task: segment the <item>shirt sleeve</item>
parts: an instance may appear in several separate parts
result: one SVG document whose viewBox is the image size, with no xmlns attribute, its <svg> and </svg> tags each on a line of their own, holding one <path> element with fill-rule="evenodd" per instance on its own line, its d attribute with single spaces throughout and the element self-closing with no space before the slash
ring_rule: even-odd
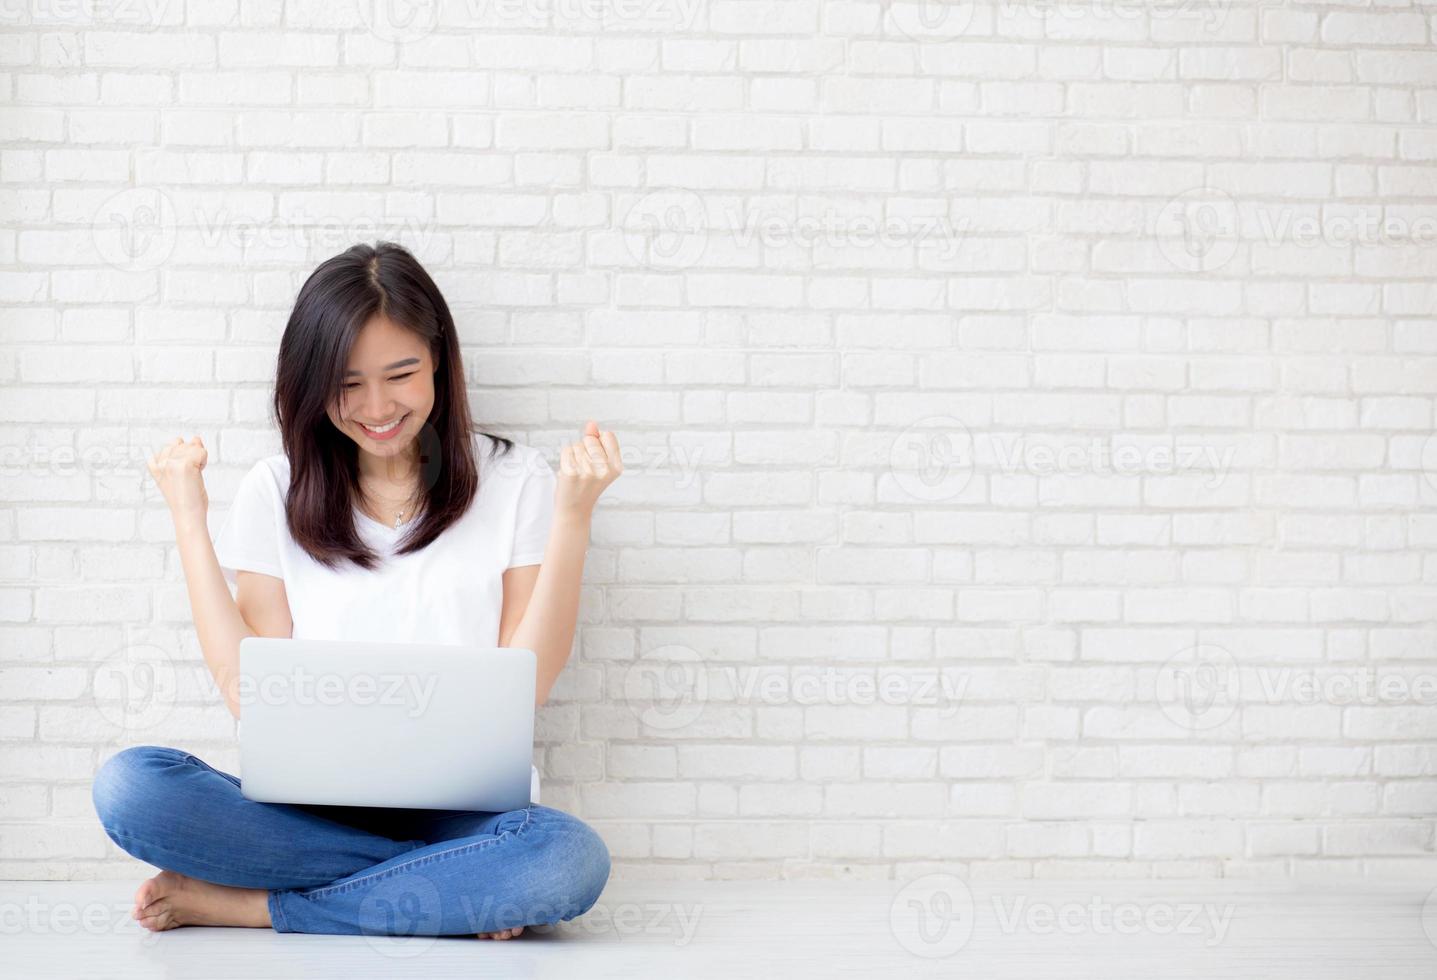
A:
<svg viewBox="0 0 1437 980">
<path fill-rule="evenodd" d="M 242 477 L 214 543 L 214 549 L 222 572 L 227 582 L 236 586 L 238 570 L 249 570 L 283 578 L 280 557 L 280 532 L 284 528 L 283 505 L 273 475 L 264 461 L 260 460 Z"/>
<path fill-rule="evenodd" d="M 509 561 L 505 568 L 542 563 L 553 516 L 555 490 L 557 479 L 553 468 L 543 456 L 535 452 L 532 464 L 528 467 L 520 490 Z"/>
</svg>

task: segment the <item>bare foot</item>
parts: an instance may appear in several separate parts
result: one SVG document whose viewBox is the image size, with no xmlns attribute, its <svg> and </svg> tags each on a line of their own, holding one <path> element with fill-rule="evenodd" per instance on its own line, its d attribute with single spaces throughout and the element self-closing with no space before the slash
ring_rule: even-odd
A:
<svg viewBox="0 0 1437 980">
<path fill-rule="evenodd" d="M 477 934 L 477 938 L 482 939 L 495 939 L 504 940 L 516 937 L 523 932 L 525 926 L 521 926 L 495 932 L 481 933 Z"/>
<path fill-rule="evenodd" d="M 135 895 L 135 905 L 131 915 L 144 929 L 158 932 L 186 925 L 271 927 L 266 891 L 262 889 L 248 889 L 225 886 L 199 880 L 171 871 L 163 871 L 141 885 Z"/>
</svg>

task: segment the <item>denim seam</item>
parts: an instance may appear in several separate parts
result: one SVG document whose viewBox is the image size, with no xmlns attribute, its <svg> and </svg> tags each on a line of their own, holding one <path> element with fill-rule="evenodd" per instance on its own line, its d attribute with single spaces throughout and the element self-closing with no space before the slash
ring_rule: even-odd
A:
<svg viewBox="0 0 1437 980">
<path fill-rule="evenodd" d="M 282 894 L 279 890 L 269 890 L 266 899 L 270 914 L 271 926 L 275 931 L 285 933 L 292 932 L 283 909 L 281 900 Z"/>
<path fill-rule="evenodd" d="M 439 852 L 410 860 L 383 871 L 366 874 L 341 884 L 322 886 L 313 889 L 293 890 L 306 900 L 324 898 L 337 893 L 342 893 L 380 879 L 440 860 L 457 854 L 475 852 L 500 843 L 506 839 L 506 833 L 502 833 L 489 839 L 462 845 Z M 519 837 L 530 827 L 532 820 L 532 805 L 525 808 L 525 818 L 521 826 L 507 833 L 510 837 Z"/>
<path fill-rule="evenodd" d="M 239 780 L 229 774 L 219 771 L 194 755 L 187 753 L 182 753 L 186 762 L 195 764 L 215 774 L 226 778 L 226 781 L 232 781 L 236 785 L 240 785 Z"/>
<path fill-rule="evenodd" d="M 221 872 L 233 871 L 232 867 L 215 863 L 207 858 L 177 851 L 166 846 L 168 852 L 187 861 L 194 862 Z M 147 848 L 151 848 L 155 846 L 145 839 L 105 828 L 107 833 L 119 843 L 120 838 L 141 844 Z M 293 874 L 295 870 L 292 866 L 285 869 L 277 869 L 267 868 L 259 869 L 247 868 L 250 872 L 258 874 L 272 874 L 282 877 Z M 122 846 L 122 849 L 133 855 L 133 851 Z"/>
</svg>

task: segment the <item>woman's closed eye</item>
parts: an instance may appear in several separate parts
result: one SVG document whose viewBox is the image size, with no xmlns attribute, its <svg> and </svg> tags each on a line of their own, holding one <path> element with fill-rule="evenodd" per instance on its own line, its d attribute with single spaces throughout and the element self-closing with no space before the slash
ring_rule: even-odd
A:
<svg viewBox="0 0 1437 980">
<path fill-rule="evenodd" d="M 410 372 L 405 374 L 388 379 L 392 382 L 396 382 L 405 380 L 413 376 L 414 372 Z M 351 388 L 358 387 L 359 383 L 355 382 L 343 384 L 343 386 L 346 390 Z"/>
</svg>

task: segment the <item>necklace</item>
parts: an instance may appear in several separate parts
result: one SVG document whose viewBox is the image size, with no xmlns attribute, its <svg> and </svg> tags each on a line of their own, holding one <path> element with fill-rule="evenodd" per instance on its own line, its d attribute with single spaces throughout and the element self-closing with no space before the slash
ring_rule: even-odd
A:
<svg viewBox="0 0 1437 980">
<path fill-rule="evenodd" d="M 405 506 L 401 509 L 395 510 L 395 515 L 393 525 L 394 528 L 398 528 L 402 525 L 405 514 L 409 512 L 412 503 L 414 502 L 415 494 L 411 493 L 403 502 Z M 367 496 L 378 499 L 371 491 L 364 490 L 362 486 L 361 489 Z M 388 500 L 385 500 L 386 508 L 381 508 L 381 510 L 386 509 L 391 506 Z"/>
</svg>

